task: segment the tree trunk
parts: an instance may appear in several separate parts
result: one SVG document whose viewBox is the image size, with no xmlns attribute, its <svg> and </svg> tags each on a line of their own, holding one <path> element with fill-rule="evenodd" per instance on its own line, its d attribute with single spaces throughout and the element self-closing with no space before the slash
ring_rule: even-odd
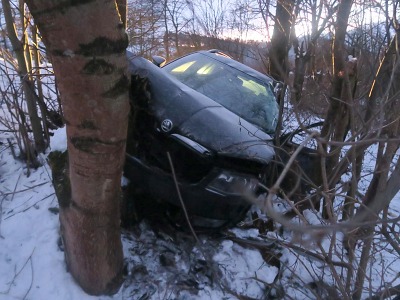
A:
<svg viewBox="0 0 400 300">
<path fill-rule="evenodd" d="M 37 0 L 26 1 L 40 31 L 48 51 L 52 56 L 52 61 L 60 93 L 67 129 L 69 164 L 70 196 L 59 200 L 61 229 L 67 265 L 73 276 L 86 292 L 94 295 L 114 293 L 118 290 L 122 281 L 123 257 L 120 236 L 120 182 L 124 160 L 129 105 L 128 94 L 129 80 L 125 50 L 128 44 L 124 28 L 117 10 L 115 1 L 107 0 L 97 1 Z"/>
<path fill-rule="evenodd" d="M 269 72 L 272 77 L 277 80 L 285 83 L 277 96 L 277 100 L 279 104 L 279 115 L 277 125 L 276 142 L 279 147 L 279 137 L 283 120 L 284 98 L 286 93 L 288 68 L 288 53 L 290 46 L 290 40 L 291 26 L 294 18 L 293 15 L 295 0 L 278 0 L 277 4 L 274 29 L 269 54 Z"/>
<path fill-rule="evenodd" d="M 306 66 L 308 62 L 310 57 L 311 57 L 304 53 L 304 43 L 302 42 L 300 47 L 298 47 L 298 42 L 297 40 L 295 44 L 294 42 L 295 55 L 296 53 L 295 62 L 295 66 L 293 83 L 292 94 L 292 99 L 297 103 L 299 103 L 302 95 L 304 79 L 305 75 Z"/>
<path fill-rule="evenodd" d="M 293 34 L 292 38 L 295 55 L 295 66 L 293 83 L 292 98 L 296 103 L 300 102 L 302 95 L 304 80 L 306 73 L 307 65 L 309 70 L 309 75 L 315 73 L 315 48 L 318 40 L 326 26 L 336 9 L 332 9 L 328 15 L 324 17 L 324 20 L 318 30 L 318 21 L 316 20 L 321 19 L 322 7 L 318 7 L 318 14 L 317 11 L 317 3 L 313 2 L 311 5 L 311 29 L 311 36 L 309 40 L 303 40 L 299 47 L 299 41 L 297 37 Z M 296 10 L 295 15 L 297 19 L 298 12 L 297 12 L 299 3 L 298 3 L 295 10 Z M 320 5 L 322 6 L 322 2 Z"/>
<path fill-rule="evenodd" d="M 120 15 L 120 18 L 122 22 L 125 29 L 126 29 L 127 25 L 127 0 L 116 0 L 117 8 Z"/>
<path fill-rule="evenodd" d="M 36 102 L 36 96 L 34 90 L 34 82 L 30 79 L 29 72 L 25 58 L 24 45 L 18 38 L 13 19 L 9 0 L 2 0 L 2 5 L 6 22 L 7 32 L 18 62 L 18 70 L 22 83 L 22 87 L 24 92 L 33 133 L 35 144 L 35 149 L 39 152 L 43 152 L 46 147 L 39 116 L 38 117 Z M 25 23 L 23 12 L 21 13 L 22 22 Z M 23 41 L 25 38 L 26 31 L 24 32 Z"/>
<path fill-rule="evenodd" d="M 390 140 L 387 142 L 380 142 L 384 151 L 382 156 L 378 157 L 373 178 L 361 206 L 354 217 L 361 222 L 368 220 L 378 215 L 385 208 L 400 189 L 400 182 L 397 181 L 400 173 L 400 160 L 398 160 L 394 169 L 391 169 L 391 162 L 400 146 L 398 139 L 400 131 L 400 122 L 398 118 L 400 113 L 399 104 L 400 87 L 398 83 L 400 80 L 400 54 L 398 46 L 400 42 L 400 30 L 398 30 L 383 60 L 377 75 L 373 88 L 370 93 L 369 113 L 367 111 L 367 122 L 374 121 L 369 126 L 377 130 L 381 130 L 380 134 Z M 376 109 L 373 116 L 372 110 L 374 106 Z"/>
<path fill-rule="evenodd" d="M 277 80 L 282 82 L 286 81 L 286 78 L 288 70 L 288 53 L 290 46 L 290 36 L 291 28 L 293 20 L 293 13 L 295 1 L 293 0 L 278 0 L 277 4 L 274 29 L 273 34 L 271 41 L 270 55 L 270 75 Z"/>
<path fill-rule="evenodd" d="M 354 78 L 356 67 L 352 62 L 346 64 L 345 59 L 346 52 L 345 45 L 345 37 L 350 13 L 353 1 L 351 0 L 343 0 L 339 5 L 335 27 L 335 33 L 333 49 L 333 80 L 330 100 L 330 104 L 321 132 L 321 136 L 328 140 L 338 141 L 342 142 L 345 138 L 349 126 L 350 118 L 350 110 L 353 102 L 352 85 L 356 83 Z M 331 147 L 330 151 L 330 159 L 326 166 L 327 174 L 333 174 L 332 170 L 337 166 L 340 155 L 340 147 Z M 329 198 L 329 192 L 328 195 L 324 200 L 323 217 L 328 219 L 332 217 L 333 206 L 332 205 L 333 198 Z M 329 190 L 336 185 L 335 181 L 330 180 L 329 184 L 326 188 Z"/>
<path fill-rule="evenodd" d="M 339 5 L 335 27 L 335 34 L 333 48 L 333 55 L 332 59 L 333 63 L 333 80 L 330 98 L 331 99 L 330 104 L 321 133 L 322 137 L 329 138 L 334 132 L 334 125 L 341 122 L 336 122 L 335 118 L 341 119 L 342 112 L 339 109 L 345 107 L 341 106 L 342 101 L 341 96 L 343 95 L 347 96 L 351 91 L 348 85 L 348 75 L 345 60 L 346 53 L 345 44 L 345 37 L 350 13 L 353 0 L 343 0 Z"/>
<path fill-rule="evenodd" d="M 36 24 L 32 24 L 31 27 L 31 37 L 33 45 L 32 48 L 32 55 L 34 66 L 32 69 L 32 72 L 34 76 L 33 81 L 37 82 L 36 83 L 37 91 L 37 100 L 42 118 L 42 123 L 44 135 L 48 144 L 50 140 L 49 129 L 47 123 L 47 118 L 49 114 L 48 113 L 46 104 L 44 100 L 43 90 L 42 83 L 42 79 L 40 71 L 41 66 L 40 65 L 40 53 L 38 49 L 38 30 Z"/>
<path fill-rule="evenodd" d="M 169 44 L 170 40 L 169 31 L 168 20 L 167 16 L 168 6 L 168 0 L 164 0 L 163 7 L 164 15 L 164 19 L 165 33 L 163 38 L 164 46 L 166 54 L 166 60 L 169 61 L 170 53 Z"/>
<path fill-rule="evenodd" d="M 399 37 L 399 29 L 382 62 L 370 94 L 370 111 L 367 113 L 366 120 L 369 125 L 368 129 L 371 130 L 371 125 L 378 133 L 387 138 L 387 142 L 383 141 L 379 142 L 379 151 L 373 176 L 365 195 L 360 206 L 354 216 L 349 222 L 353 222 L 357 229 L 347 233 L 344 238 L 344 242 L 347 246 L 349 253 L 353 253 L 357 241 L 363 240 L 363 255 L 368 256 L 370 252 L 370 238 L 382 211 L 388 207 L 392 199 L 400 191 L 400 162 L 399 158 L 393 168 L 392 163 L 400 147 L 400 142 L 398 138 L 400 132 L 399 109 L 399 87 L 398 83 L 400 80 L 400 54 L 398 49 Z M 355 288 L 353 299 L 360 299 L 365 276 L 364 269 L 358 269 Z M 376 103 L 380 104 L 373 116 L 372 109 Z M 387 221 L 384 217 L 383 222 Z"/>
</svg>

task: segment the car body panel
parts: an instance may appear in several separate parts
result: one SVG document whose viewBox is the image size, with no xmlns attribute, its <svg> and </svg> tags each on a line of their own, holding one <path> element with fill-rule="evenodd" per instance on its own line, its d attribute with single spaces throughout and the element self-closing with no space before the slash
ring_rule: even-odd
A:
<svg viewBox="0 0 400 300">
<path fill-rule="evenodd" d="M 243 199 L 243 196 L 239 194 L 229 195 L 224 195 L 207 189 L 207 185 L 211 179 L 219 174 L 219 169 L 213 169 L 207 177 L 199 182 L 194 183 L 180 182 L 177 183 L 179 188 L 181 198 L 184 203 L 185 209 L 190 213 L 195 215 L 212 219 L 223 220 L 238 221 L 248 209 L 251 204 Z M 160 199 L 180 207 L 181 205 L 174 179 L 169 173 L 164 172 L 158 168 L 153 168 L 139 159 L 133 156 L 128 154 L 125 171 L 125 175 L 145 192 L 156 199 Z"/>
<path fill-rule="evenodd" d="M 161 69 L 142 57 L 130 57 L 130 73 L 141 78 L 147 78 L 150 83 L 148 87 L 149 98 L 148 100 L 149 110 L 159 122 L 158 126 L 159 132 L 172 133 L 178 133 L 197 142 L 201 145 L 219 154 L 268 163 L 274 156 L 273 144 L 271 136 L 245 120 L 239 117 L 221 105 L 200 93 L 188 87 L 176 79 L 167 74 Z M 162 123 L 166 119 L 172 123 L 172 127 L 168 130 L 162 128 Z"/>
<path fill-rule="evenodd" d="M 238 221 L 252 204 L 246 200 L 250 190 L 253 196 L 258 192 L 258 183 L 265 177 L 269 163 L 274 159 L 275 154 L 272 136 L 257 124 L 248 121 L 223 105 L 183 83 L 169 73 L 143 58 L 128 53 L 129 71 L 132 77 L 131 90 L 131 99 L 132 113 L 128 138 L 127 157 L 124 172 L 135 188 L 156 198 L 161 199 L 180 207 L 183 201 L 186 210 L 191 214 L 221 220 Z M 230 66 L 232 72 L 248 72 L 241 77 L 254 76 L 255 80 L 263 81 L 274 102 L 276 97 L 271 94 L 272 82 L 270 78 L 228 58 L 222 57 L 221 62 Z M 229 185 L 232 184 L 238 185 L 238 189 Z M 181 196 L 178 195 L 177 186 Z"/>
</svg>

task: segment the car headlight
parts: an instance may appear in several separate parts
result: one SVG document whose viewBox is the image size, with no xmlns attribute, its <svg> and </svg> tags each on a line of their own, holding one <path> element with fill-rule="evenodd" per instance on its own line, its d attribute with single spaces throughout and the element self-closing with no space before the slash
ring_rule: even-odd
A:
<svg viewBox="0 0 400 300">
<path fill-rule="evenodd" d="M 224 194 L 230 194 L 241 195 L 249 193 L 254 193 L 258 186 L 258 180 L 254 177 L 250 175 L 239 174 L 224 170 L 214 179 L 208 184 L 207 188 L 208 190 Z"/>
</svg>

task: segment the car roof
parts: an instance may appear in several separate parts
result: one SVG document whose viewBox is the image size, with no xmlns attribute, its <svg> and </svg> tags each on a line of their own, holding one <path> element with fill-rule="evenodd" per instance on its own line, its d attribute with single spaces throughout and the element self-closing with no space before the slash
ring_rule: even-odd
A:
<svg viewBox="0 0 400 300">
<path fill-rule="evenodd" d="M 211 50 L 201 50 L 189 53 L 180 57 L 175 60 L 171 61 L 172 62 L 178 60 L 183 57 L 189 56 L 198 53 L 207 56 L 229 66 L 245 73 L 264 82 L 272 83 L 273 84 L 278 82 L 271 77 L 262 73 L 235 60 L 225 53 L 217 49 L 213 49 Z"/>
</svg>

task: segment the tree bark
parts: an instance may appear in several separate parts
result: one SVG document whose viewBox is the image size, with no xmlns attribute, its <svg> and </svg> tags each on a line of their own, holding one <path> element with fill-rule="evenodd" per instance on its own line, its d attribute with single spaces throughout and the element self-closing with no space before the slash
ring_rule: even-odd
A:
<svg viewBox="0 0 400 300">
<path fill-rule="evenodd" d="M 333 48 L 333 80 L 330 98 L 330 104 L 321 132 L 321 136 L 327 140 L 333 140 L 342 142 L 345 138 L 349 126 L 350 118 L 350 110 L 353 102 L 352 85 L 356 83 L 354 77 L 356 66 L 351 61 L 346 64 L 345 57 L 346 53 L 345 44 L 345 37 L 350 13 L 353 2 L 352 0 L 343 0 L 339 5 L 335 27 L 335 34 Z M 336 147 L 332 146 L 330 150 L 330 159 L 326 166 L 327 174 L 333 174 L 332 170 L 337 166 L 340 155 L 340 147 Z M 323 217 L 327 219 L 331 218 L 333 209 L 332 200 L 325 196 L 324 202 Z M 329 185 L 326 187 L 329 191 L 337 182 L 330 180 Z"/>
<path fill-rule="evenodd" d="M 120 18 L 122 22 L 125 29 L 126 29 L 127 25 L 127 0 L 116 0 L 117 8 L 120 15 Z"/>
<path fill-rule="evenodd" d="M 122 281 L 123 256 L 120 235 L 120 182 L 124 160 L 129 105 L 128 94 L 129 80 L 125 50 L 128 44 L 124 28 L 117 10 L 115 1 L 107 0 L 76 1 L 64 0 L 55 1 L 47 0 L 26 0 L 29 8 L 43 37 L 47 50 L 51 54 L 54 71 L 56 76 L 67 128 L 69 167 L 70 197 L 59 199 L 61 232 L 64 243 L 66 261 L 70 272 L 85 291 L 94 295 L 114 293 L 118 290 Z"/>
<path fill-rule="evenodd" d="M 170 53 L 169 44 L 170 40 L 169 31 L 168 20 L 167 16 L 168 6 L 168 0 L 164 0 L 163 6 L 164 14 L 164 19 L 165 33 L 163 38 L 164 46 L 166 54 L 166 60 L 169 61 Z"/>
<path fill-rule="evenodd" d="M 303 40 L 299 46 L 299 41 L 296 36 L 292 36 L 293 44 L 295 55 L 295 66 L 293 83 L 292 98 L 296 103 L 300 102 L 302 95 L 304 80 L 306 73 L 307 66 L 308 66 L 309 74 L 315 73 L 315 49 L 317 41 L 325 29 L 327 24 L 330 20 L 333 14 L 336 10 L 335 8 L 331 9 L 327 16 L 326 15 L 319 29 L 317 20 L 321 18 L 322 10 L 322 4 L 321 2 L 317 12 L 317 3 L 313 2 L 311 5 L 311 36 L 309 40 Z M 296 13 L 296 19 L 298 14 Z M 296 5 L 296 10 L 298 7 Z"/>
<path fill-rule="evenodd" d="M 274 29 L 273 34 L 271 41 L 270 58 L 270 75 L 274 78 L 279 81 L 286 82 L 286 78 L 288 70 L 288 53 L 290 46 L 290 38 L 291 28 L 293 20 L 293 12 L 295 4 L 295 0 L 278 0 L 277 4 Z"/>
<path fill-rule="evenodd" d="M 7 32 L 18 62 L 18 71 L 21 78 L 22 86 L 24 92 L 33 133 L 36 151 L 43 152 L 46 147 L 42 130 L 41 123 L 37 110 L 36 101 L 36 97 L 34 89 L 34 82 L 30 78 L 24 49 L 25 45 L 18 38 L 13 19 L 9 0 L 2 0 L 2 5 L 6 22 Z M 22 23 L 25 23 L 23 12 L 21 12 Z M 25 36 L 26 32 L 24 31 L 23 41 L 27 37 Z M 29 153 L 28 149 L 25 150 Z M 35 160 L 35 157 L 31 158 Z"/>
<path fill-rule="evenodd" d="M 350 99 L 351 90 L 349 87 L 345 58 L 346 54 L 345 43 L 345 37 L 348 24 L 348 20 L 353 2 L 352 0 L 343 0 L 339 5 L 335 27 L 335 34 L 333 46 L 333 55 L 332 59 L 333 65 L 333 80 L 331 93 L 330 97 L 331 99 L 324 125 L 321 131 L 321 135 L 326 138 L 329 138 L 334 132 L 334 125 L 342 122 L 336 122 L 335 118 L 341 119 L 341 113 L 340 108 L 344 109 L 343 105 L 341 106 L 342 101 L 341 96 L 343 95 Z M 345 98 L 343 101 L 347 102 Z"/>
<path fill-rule="evenodd" d="M 363 254 L 367 257 L 370 252 L 370 240 L 374 230 L 376 223 L 380 217 L 380 213 L 389 206 L 390 202 L 400 189 L 400 162 L 399 158 L 393 168 L 392 163 L 400 146 L 400 142 L 398 138 L 400 132 L 399 109 L 399 87 L 398 83 L 400 80 L 400 54 L 398 50 L 399 38 L 399 29 L 390 46 L 383 60 L 370 93 L 370 111 L 367 112 L 366 123 L 370 125 L 369 130 L 372 126 L 378 134 L 380 133 L 389 140 L 379 142 L 379 149 L 373 176 L 366 193 L 359 208 L 349 222 L 353 222 L 357 229 L 346 234 L 344 238 L 344 242 L 347 246 L 349 253 L 353 253 L 357 241 L 363 240 Z M 357 273 L 355 288 L 353 299 L 360 299 L 365 276 L 364 270 L 360 268 Z M 376 107 L 374 103 L 380 104 L 376 111 L 372 114 L 372 107 Z M 387 220 L 384 216 L 383 222 Z"/>
<path fill-rule="evenodd" d="M 42 119 L 43 133 L 45 137 L 47 142 L 47 147 L 50 141 L 49 128 L 47 122 L 49 115 L 47 107 L 44 98 L 41 73 L 40 70 L 41 66 L 40 65 L 40 53 L 38 49 L 38 30 L 36 24 L 31 24 L 31 34 L 32 44 L 31 48 L 32 56 L 32 61 L 34 65 L 32 72 L 34 76 L 33 81 L 37 82 L 36 83 L 37 91 L 37 100 L 39 107 Z"/>
</svg>

